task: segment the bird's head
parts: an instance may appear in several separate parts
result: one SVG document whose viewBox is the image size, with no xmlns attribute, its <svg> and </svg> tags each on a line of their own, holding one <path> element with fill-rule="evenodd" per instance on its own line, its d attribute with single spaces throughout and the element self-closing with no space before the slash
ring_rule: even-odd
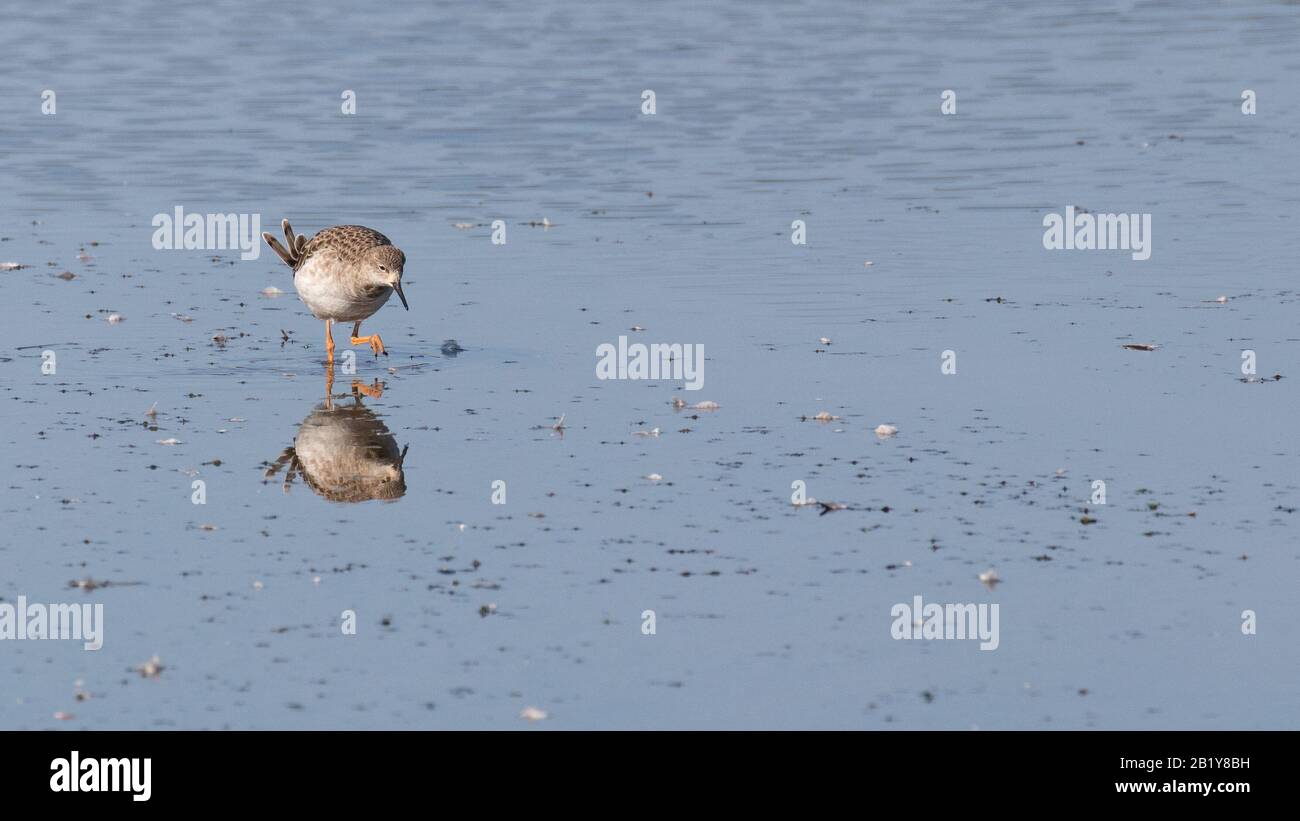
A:
<svg viewBox="0 0 1300 821">
<path fill-rule="evenodd" d="M 405 260 L 405 256 L 401 250 L 391 245 L 382 245 L 372 248 L 367 253 L 370 273 L 373 283 L 393 288 L 396 292 L 405 308 L 409 311 L 409 306 L 403 292 L 401 282 Z"/>
</svg>

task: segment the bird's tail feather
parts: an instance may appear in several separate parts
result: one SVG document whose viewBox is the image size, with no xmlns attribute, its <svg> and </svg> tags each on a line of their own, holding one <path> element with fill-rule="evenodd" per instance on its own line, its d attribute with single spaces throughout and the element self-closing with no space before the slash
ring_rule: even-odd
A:
<svg viewBox="0 0 1300 821">
<path fill-rule="evenodd" d="M 287 248 L 268 232 L 263 232 L 262 237 L 277 255 L 288 265 L 296 270 L 298 264 L 301 260 L 307 241 L 305 235 L 295 234 L 286 218 L 282 222 Z"/>
</svg>

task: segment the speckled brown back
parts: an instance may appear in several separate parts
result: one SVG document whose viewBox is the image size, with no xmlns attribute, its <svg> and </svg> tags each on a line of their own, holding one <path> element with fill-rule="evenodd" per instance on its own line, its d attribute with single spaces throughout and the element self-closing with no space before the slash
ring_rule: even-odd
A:
<svg viewBox="0 0 1300 821">
<path fill-rule="evenodd" d="M 340 260 L 346 263 L 357 260 L 367 251 L 377 246 L 392 246 L 391 241 L 384 235 L 372 229 L 356 225 L 339 225 L 322 230 L 306 243 L 294 267 L 295 271 L 301 268 L 307 258 L 316 253 L 328 252 L 337 255 Z"/>
</svg>

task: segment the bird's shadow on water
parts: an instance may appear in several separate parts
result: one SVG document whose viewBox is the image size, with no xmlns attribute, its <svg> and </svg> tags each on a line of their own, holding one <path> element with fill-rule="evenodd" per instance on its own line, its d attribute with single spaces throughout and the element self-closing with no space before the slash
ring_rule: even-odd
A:
<svg viewBox="0 0 1300 821">
<path fill-rule="evenodd" d="M 331 502 L 350 503 L 375 500 L 396 501 L 406 494 L 404 465 L 409 446 L 399 448 L 396 439 L 378 415 L 363 404 L 363 396 L 377 398 L 383 395 L 384 385 L 377 378 L 370 385 L 352 379 L 349 392 L 334 394 L 334 374 L 332 366 L 326 370 L 324 398 L 300 424 L 293 442 L 273 462 L 267 462 L 263 481 L 269 483 L 284 468 L 282 487 L 288 493 L 296 477 L 318 495 Z"/>
</svg>

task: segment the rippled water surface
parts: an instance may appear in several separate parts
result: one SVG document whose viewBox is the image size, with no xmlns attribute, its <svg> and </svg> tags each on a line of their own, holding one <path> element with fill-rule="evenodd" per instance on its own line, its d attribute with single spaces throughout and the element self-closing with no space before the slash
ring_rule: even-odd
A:
<svg viewBox="0 0 1300 821">
<path fill-rule="evenodd" d="M 326 2 L 294 7 L 83 3 L 8 8 L 0 35 L 0 263 L 6 314 L 0 326 L 0 599 L 104 604 L 105 647 L 89 653 L 76 641 L 0 641 L 0 726 L 15 728 L 517 728 L 527 706 L 547 713 L 537 727 L 1098 728 L 1298 728 L 1297 386 L 1300 382 L 1296 245 L 1300 7 L 1294 4 L 762 3 L 494 3 L 392 7 Z M 269 231 L 286 215 L 303 234 L 342 222 L 377 227 L 405 251 L 409 314 L 394 301 L 366 323 L 391 349 L 326 382 L 322 327 L 294 296 L 291 274 L 271 252 L 154 250 L 152 218 L 174 210 L 258 214 Z M 1044 251 L 1042 217 L 1067 207 L 1153 214 L 1153 253 Z M 595 349 L 618 338 L 705 346 L 704 389 L 685 392 L 681 381 L 598 381 Z M 891 640 L 892 605 L 923 600 L 999 604 L 1001 643 Z M 791 505 L 792 482 L 841 509 Z M 1260 381 L 1241 381 L 1244 349 L 1257 356 Z M 939 114 L 942 90 L 957 92 L 957 114 Z M 1242 89 L 1257 93 L 1258 114 L 1242 115 Z M 790 243 L 792 221 L 807 223 L 807 245 Z M 1242 635 L 1242 610 L 1256 612 L 1258 634 Z M 340 113 L 343 90 L 356 92 L 356 116 Z M 507 244 L 490 242 L 492 220 L 506 222 Z M 1089 504 L 1095 479 L 1106 482 L 1106 505 Z M 642 90 L 656 92 L 656 114 L 641 114 Z M 956 353 L 957 374 L 940 373 L 942 351 Z M 40 113 L 44 89 L 57 93 L 56 114 Z M 57 373 L 42 375 L 42 351 L 55 352 Z M 158 655 L 156 678 L 133 669 Z"/>
</svg>

